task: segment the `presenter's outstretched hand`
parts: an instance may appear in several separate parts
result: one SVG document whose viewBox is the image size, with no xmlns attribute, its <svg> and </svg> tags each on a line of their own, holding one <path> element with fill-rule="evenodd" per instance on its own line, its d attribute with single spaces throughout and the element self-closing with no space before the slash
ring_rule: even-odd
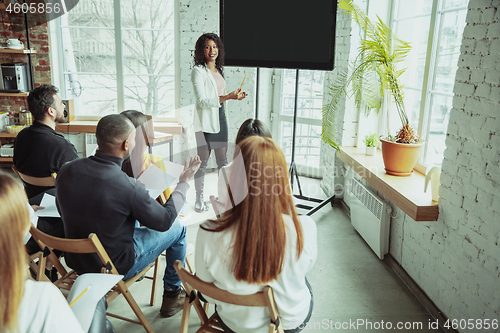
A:
<svg viewBox="0 0 500 333">
<path fill-rule="evenodd" d="M 246 97 L 246 92 L 242 92 L 241 89 L 238 89 L 232 92 L 228 95 L 228 99 L 242 100 L 243 99 Z"/>
<path fill-rule="evenodd" d="M 186 182 L 193 178 L 194 175 L 198 170 L 201 164 L 201 161 L 198 155 L 189 159 L 189 165 L 187 160 L 185 161 L 184 168 L 183 172 L 181 173 L 179 177 L 179 181 L 184 181 Z"/>
</svg>

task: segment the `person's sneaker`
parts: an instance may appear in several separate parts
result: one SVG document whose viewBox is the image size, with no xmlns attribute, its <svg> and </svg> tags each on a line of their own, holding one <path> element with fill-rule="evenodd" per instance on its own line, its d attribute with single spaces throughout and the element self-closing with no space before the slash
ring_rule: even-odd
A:
<svg viewBox="0 0 500 333">
<path fill-rule="evenodd" d="M 185 297 L 186 297 L 186 292 L 181 286 L 178 291 L 169 291 L 165 290 L 163 297 L 162 305 L 160 309 L 160 315 L 163 317 L 171 317 L 173 316 L 183 309 Z"/>
</svg>

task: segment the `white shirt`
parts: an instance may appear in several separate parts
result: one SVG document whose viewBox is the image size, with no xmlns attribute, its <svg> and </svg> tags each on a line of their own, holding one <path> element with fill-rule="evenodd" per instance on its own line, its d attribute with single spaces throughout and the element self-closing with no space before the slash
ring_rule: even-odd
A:
<svg viewBox="0 0 500 333">
<path fill-rule="evenodd" d="M 196 110 L 194 122 L 195 126 L 195 131 L 199 130 L 198 126 L 201 126 L 201 131 L 208 133 L 219 133 L 220 129 L 219 116 L 219 109 L 220 105 L 219 100 L 219 95 L 216 81 L 209 69 L 205 66 L 195 66 L 192 71 L 191 76 L 191 80 L 196 101 Z"/>
<path fill-rule="evenodd" d="M 305 282 L 305 275 L 312 269 L 317 257 L 317 232 L 315 223 L 310 216 L 300 216 L 304 240 L 303 250 L 298 260 L 296 249 L 296 233 L 293 221 L 289 215 L 283 215 L 287 233 L 287 241 L 283 269 L 277 280 L 268 283 L 273 289 L 274 295 L 282 321 L 284 329 L 293 329 L 303 322 L 309 311 L 311 297 Z M 236 294 L 251 294 L 263 290 L 264 285 L 250 284 L 243 281 L 237 281 L 230 268 L 231 258 L 232 230 L 227 230 L 220 232 L 210 232 L 199 228 L 197 236 L 195 256 L 196 275 L 205 282 L 213 283 L 220 288 Z M 239 333 L 248 332 L 268 332 L 270 316 L 267 307 L 246 307 L 233 305 L 212 300 L 217 306 L 217 312 L 226 325 L 234 331 Z"/>
<path fill-rule="evenodd" d="M 51 283 L 47 282 L 37 282 L 30 280 L 26 280 L 24 293 L 22 301 L 18 311 L 18 321 L 19 329 L 18 333 L 84 333 L 79 323 L 60 290 Z"/>
</svg>

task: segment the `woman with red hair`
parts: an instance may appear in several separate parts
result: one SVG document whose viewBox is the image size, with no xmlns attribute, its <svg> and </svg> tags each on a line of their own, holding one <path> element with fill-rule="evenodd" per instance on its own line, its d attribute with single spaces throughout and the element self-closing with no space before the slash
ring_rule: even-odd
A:
<svg viewBox="0 0 500 333">
<path fill-rule="evenodd" d="M 288 179 L 287 165 L 282 151 L 271 138 L 254 136 L 242 141 L 239 145 L 241 152 L 235 152 L 243 158 L 233 160 L 229 176 L 228 194 L 235 206 L 224 213 L 223 217 L 203 223 L 198 231 L 195 255 L 197 276 L 206 282 L 213 283 L 220 288 L 236 294 L 252 294 L 262 290 L 267 285 L 272 287 L 285 332 L 300 332 L 311 317 L 313 305 L 312 291 L 305 276 L 312 269 L 317 257 L 317 239 L 315 222 L 308 216 L 298 216 L 295 209 Z M 263 332 L 269 324 L 269 314 L 267 308 L 257 307 L 244 307 L 215 301 L 216 309 L 226 332 Z"/>
</svg>

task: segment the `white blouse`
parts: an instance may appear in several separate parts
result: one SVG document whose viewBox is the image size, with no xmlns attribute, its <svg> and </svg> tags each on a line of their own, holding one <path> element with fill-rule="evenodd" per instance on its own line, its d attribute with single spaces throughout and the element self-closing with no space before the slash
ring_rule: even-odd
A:
<svg viewBox="0 0 500 333">
<path fill-rule="evenodd" d="M 311 295 L 305 283 L 305 276 L 313 267 L 317 257 L 317 231 L 315 221 L 310 216 L 298 216 L 302 226 L 304 242 L 303 250 L 297 260 L 296 241 L 296 231 L 291 217 L 283 214 L 287 235 L 287 241 L 283 269 L 277 280 L 268 283 L 273 289 L 274 295 L 282 321 L 284 329 L 292 329 L 304 321 L 309 311 Z M 195 257 L 196 275 L 205 282 L 213 283 L 220 288 L 236 294 L 251 294 L 263 290 L 264 285 L 250 284 L 243 281 L 237 281 L 230 267 L 231 261 L 232 231 L 228 229 L 222 232 L 210 232 L 200 228 L 197 235 Z M 239 333 L 250 332 L 263 332 L 268 330 L 270 315 L 268 309 L 263 307 L 248 307 L 238 306 L 211 300 L 217 307 L 218 314 L 227 326 L 234 331 Z"/>
<path fill-rule="evenodd" d="M 30 280 L 26 280 L 24 293 L 22 301 L 18 311 L 18 333 L 83 333 L 81 326 L 59 289 L 49 282 L 37 282 Z"/>
</svg>

